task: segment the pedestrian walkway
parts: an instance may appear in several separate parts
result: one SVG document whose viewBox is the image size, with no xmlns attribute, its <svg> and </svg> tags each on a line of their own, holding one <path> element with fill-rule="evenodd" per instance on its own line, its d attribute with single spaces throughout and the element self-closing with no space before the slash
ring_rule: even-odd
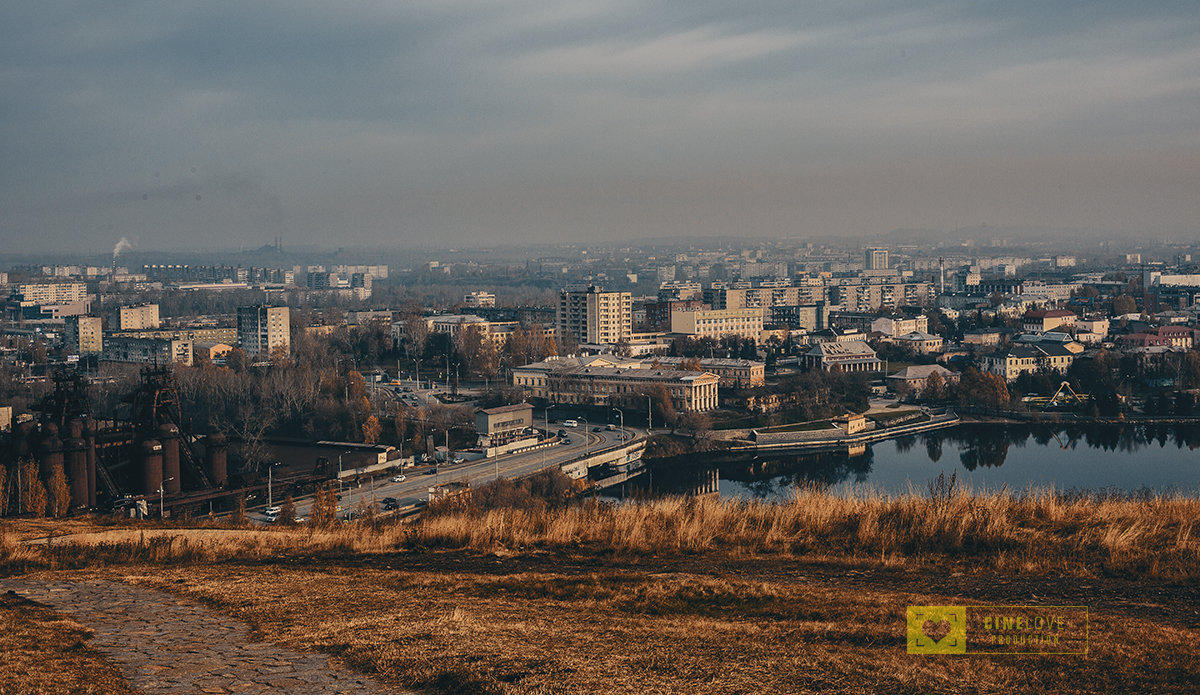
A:
<svg viewBox="0 0 1200 695">
<path fill-rule="evenodd" d="M 246 625 L 230 617 L 214 612 L 195 602 L 162 592 L 113 581 L 45 582 L 0 579 L 0 590 L 14 592 L 69 615 L 95 633 L 90 644 L 119 666 L 132 687 L 146 693 L 317 693 L 362 695 L 397 692 L 373 680 L 332 665 L 326 656 L 294 651 L 281 646 L 253 640 Z"/>
</svg>

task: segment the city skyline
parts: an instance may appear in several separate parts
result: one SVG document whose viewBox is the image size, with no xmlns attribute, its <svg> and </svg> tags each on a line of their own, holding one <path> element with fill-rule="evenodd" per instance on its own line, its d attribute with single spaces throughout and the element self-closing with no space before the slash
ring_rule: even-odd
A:
<svg viewBox="0 0 1200 695">
<path fill-rule="evenodd" d="M 1200 12 L 1185 4 L 1096 4 L 1068 9 L 1009 4 L 972 7 L 862 3 L 852 7 L 764 3 L 745 5 L 694 4 L 667 12 L 643 3 L 529 3 L 498 7 L 468 2 L 342 7 L 284 4 L 79 7 L 49 3 L 0 9 L 4 50 L 0 139 L 0 235 L 9 253 L 104 252 L 124 236 L 138 249 L 263 246 L 282 236 L 288 245 L 400 246 L 632 241 L 676 236 L 873 237 L 898 228 L 1041 227 L 1155 236 L 1195 234 L 1200 204 L 1193 191 L 1200 169 L 1200 53 L 1194 42 Z"/>
</svg>

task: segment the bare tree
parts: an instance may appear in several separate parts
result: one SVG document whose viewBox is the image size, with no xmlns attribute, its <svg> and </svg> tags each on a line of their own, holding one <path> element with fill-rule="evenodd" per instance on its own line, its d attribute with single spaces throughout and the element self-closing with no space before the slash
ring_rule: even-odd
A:
<svg viewBox="0 0 1200 695">
<path fill-rule="evenodd" d="M 50 478 L 47 482 L 47 513 L 55 518 L 66 516 L 70 509 L 70 489 L 62 466 L 53 466 Z"/>
</svg>

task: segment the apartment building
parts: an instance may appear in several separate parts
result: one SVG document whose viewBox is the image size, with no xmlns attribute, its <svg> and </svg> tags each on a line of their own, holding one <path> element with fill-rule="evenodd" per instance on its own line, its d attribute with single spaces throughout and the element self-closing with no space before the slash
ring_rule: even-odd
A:
<svg viewBox="0 0 1200 695">
<path fill-rule="evenodd" d="M 103 340 L 102 321 L 101 317 L 83 316 L 72 316 L 66 318 L 65 325 L 66 343 L 69 350 L 81 355 L 103 353 Z"/>
<path fill-rule="evenodd" d="M 40 305 L 68 304 L 87 301 L 88 297 L 85 283 L 79 282 L 56 282 L 52 283 L 22 283 L 10 286 L 12 294 L 21 296 L 25 303 Z"/>
<path fill-rule="evenodd" d="M 279 351 L 285 356 L 290 354 L 290 311 L 288 307 L 269 307 L 264 305 L 246 306 L 237 309 L 237 346 L 249 355 L 267 358 Z"/>
<path fill-rule="evenodd" d="M 486 291 L 475 291 L 464 295 L 463 302 L 466 307 L 473 308 L 487 308 L 496 306 L 496 298 L 494 294 Z"/>
<path fill-rule="evenodd" d="M 138 305 L 120 308 L 120 330 L 125 331 L 156 329 L 161 326 L 158 304 L 147 303 Z"/>
<path fill-rule="evenodd" d="M 674 311 L 671 315 L 671 332 L 697 338 L 707 337 L 717 339 L 730 334 L 760 342 L 764 324 L 763 317 L 763 310 L 759 308 L 682 311 Z"/>
<path fill-rule="evenodd" d="M 984 371 L 998 375 L 1010 382 L 1016 380 L 1022 373 L 1033 372 L 1044 369 L 1063 373 L 1069 368 L 1074 359 L 1075 355 L 1063 345 L 1048 343 L 1038 343 L 1034 344 L 1020 344 L 1006 350 L 981 357 L 981 366 Z"/>
<path fill-rule="evenodd" d="M 164 365 L 179 363 L 189 366 L 193 364 L 193 343 L 189 340 L 177 340 L 153 338 L 111 337 L 104 341 L 104 348 L 101 359 L 105 361 Z"/>
<path fill-rule="evenodd" d="M 623 339 L 628 339 L 632 333 L 632 295 L 628 292 L 606 292 L 601 288 L 589 285 L 569 287 L 560 292 L 560 299 L 556 317 L 559 336 L 570 336 L 580 343 L 603 344 L 614 344 Z"/>
</svg>

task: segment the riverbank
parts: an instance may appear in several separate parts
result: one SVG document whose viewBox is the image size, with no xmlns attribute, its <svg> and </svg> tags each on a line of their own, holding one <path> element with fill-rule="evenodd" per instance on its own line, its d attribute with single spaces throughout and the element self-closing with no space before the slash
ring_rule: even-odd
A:
<svg viewBox="0 0 1200 695">
<path fill-rule="evenodd" d="M 1161 416 L 1130 414 L 1124 414 L 1117 416 L 1091 416 L 1072 413 L 1001 410 L 958 406 L 956 410 L 964 422 L 1007 424 L 1037 424 L 1120 425 L 1143 424 L 1200 425 L 1200 416 Z"/>
</svg>

